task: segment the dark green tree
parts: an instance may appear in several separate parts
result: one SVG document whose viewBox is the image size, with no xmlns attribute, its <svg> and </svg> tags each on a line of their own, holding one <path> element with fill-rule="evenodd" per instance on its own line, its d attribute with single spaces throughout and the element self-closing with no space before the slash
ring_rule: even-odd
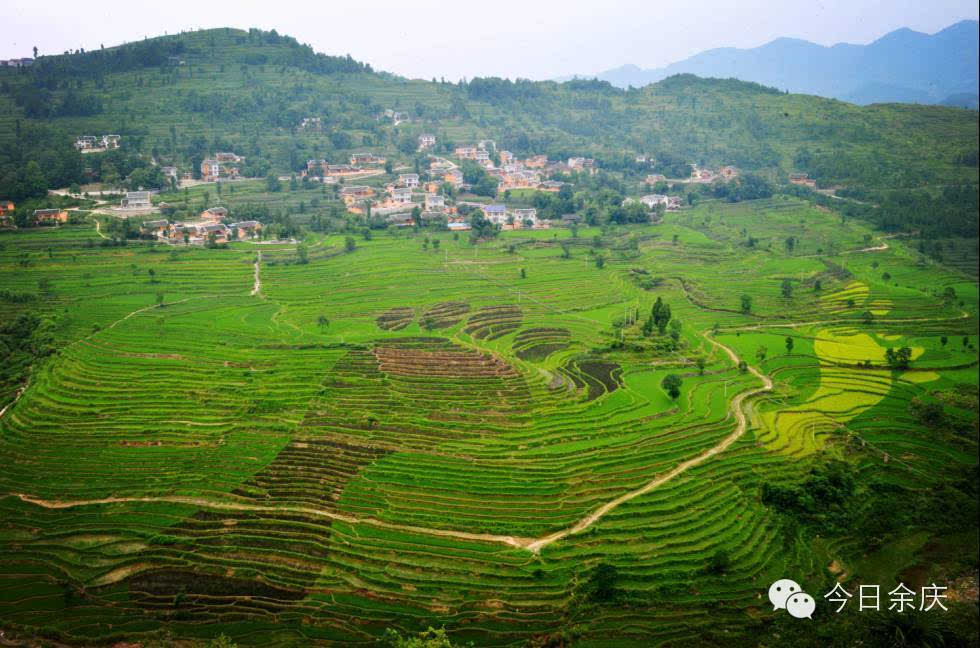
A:
<svg viewBox="0 0 980 648">
<path fill-rule="evenodd" d="M 910 366 L 912 351 L 910 347 L 904 346 L 896 350 L 890 346 L 885 353 L 885 359 L 888 366 L 894 370 L 902 370 L 906 369 Z"/>
<path fill-rule="evenodd" d="M 661 385 L 671 399 L 675 399 L 681 394 L 680 390 L 683 382 L 681 377 L 675 374 L 669 374 L 662 379 Z"/>
<path fill-rule="evenodd" d="M 752 297 L 746 294 L 743 294 L 740 299 L 740 306 L 742 314 L 750 314 L 752 307 Z"/>
<path fill-rule="evenodd" d="M 664 334 L 671 319 L 671 310 L 668 304 L 663 301 L 661 297 L 658 296 L 651 310 L 651 317 L 654 325 L 657 329 L 660 335 Z"/>
</svg>

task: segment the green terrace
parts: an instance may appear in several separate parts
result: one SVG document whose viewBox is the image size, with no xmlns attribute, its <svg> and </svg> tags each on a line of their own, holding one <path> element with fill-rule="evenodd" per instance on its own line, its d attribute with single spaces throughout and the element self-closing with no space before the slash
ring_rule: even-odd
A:
<svg viewBox="0 0 980 648">
<path fill-rule="evenodd" d="M 368 646 L 389 627 L 410 631 L 444 625 L 456 641 L 507 647 L 572 628 L 583 645 L 679 645 L 707 635 L 726 645 L 746 646 L 776 631 L 758 593 L 787 572 L 816 585 L 832 581 L 832 562 L 857 580 L 880 572 L 880 556 L 861 542 L 861 529 L 881 537 L 881 552 L 917 537 L 895 573 L 917 564 L 925 547 L 950 528 L 928 531 L 929 491 L 976 466 L 976 435 L 963 432 L 976 391 L 976 277 L 918 254 L 912 243 L 786 195 L 735 204 L 707 200 L 653 225 L 509 232 L 478 242 L 444 232 L 378 232 L 347 250 L 344 234 L 308 233 L 305 264 L 292 242 L 266 246 L 243 242 L 216 249 L 138 243 L 103 248 L 92 224 L 0 233 L 0 277 L 7 291 L 36 295 L 29 302 L 0 301 L 0 320 L 8 322 L 29 311 L 40 314 L 54 351 L 11 377 L 0 424 L 0 610 L 6 624 L 64 640 L 102 644 L 156 638 L 165 630 L 189 639 L 226 634 L 245 645 L 315 642 Z M 842 466 L 857 491 L 832 505 L 858 532 L 787 504 L 788 492 L 830 466 Z M 871 527 L 884 488 L 922 517 L 901 528 Z M 615 566 L 621 606 L 592 600 L 584 585 L 598 564 Z M 643 331 L 658 296 L 679 324 Z M 941 403 L 944 423 L 927 426 L 917 406 Z M 909 347 L 908 366 L 887 365 L 886 350 Z M 949 556 L 968 555 L 976 540 L 958 536 Z M 682 379 L 675 399 L 664 386 L 668 374 Z M 948 561 L 927 577 L 956 576 Z"/>
</svg>

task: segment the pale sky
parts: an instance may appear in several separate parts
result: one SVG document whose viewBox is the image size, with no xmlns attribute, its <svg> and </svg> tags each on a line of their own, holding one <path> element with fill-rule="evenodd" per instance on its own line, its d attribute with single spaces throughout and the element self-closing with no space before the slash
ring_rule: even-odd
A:
<svg viewBox="0 0 980 648">
<path fill-rule="evenodd" d="M 0 58 L 28 57 L 36 44 L 42 56 L 79 48 L 92 49 L 184 30 L 212 27 L 273 28 L 327 54 L 350 55 L 379 69 L 414 78 L 444 77 L 449 80 L 479 76 L 543 79 L 572 74 L 591 75 L 629 62 L 649 69 L 675 62 L 704 50 L 719 47 L 755 47 L 781 36 L 800 38 L 826 45 L 842 42 L 865 44 L 901 26 L 931 34 L 963 19 L 978 19 L 978 0 L 704 0 L 663 2 L 658 0 L 610 0 L 578 3 L 573 0 L 452 0 L 297 0 L 281 2 L 246 0 L 156 0 L 150 3 L 130 0 L 3 0 L 0 15 L 4 38 L 0 43 Z"/>
</svg>

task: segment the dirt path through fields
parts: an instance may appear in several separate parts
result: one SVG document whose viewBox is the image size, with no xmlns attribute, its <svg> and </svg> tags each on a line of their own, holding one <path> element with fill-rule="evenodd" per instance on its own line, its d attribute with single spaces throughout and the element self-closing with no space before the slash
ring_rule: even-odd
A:
<svg viewBox="0 0 980 648">
<path fill-rule="evenodd" d="M 0 420 L 9 409 L 9 408 L 16 404 L 29 385 L 30 382 L 28 374 L 28 379 L 16 392 L 14 399 L 0 410 Z"/>
<path fill-rule="evenodd" d="M 253 288 L 250 294 L 253 296 L 260 296 L 261 287 L 260 268 L 262 256 L 261 250 L 257 254 L 254 264 L 254 281 Z"/>
<path fill-rule="evenodd" d="M 25 502 L 49 509 L 65 509 L 85 506 L 121 503 L 168 503 L 183 504 L 212 510 L 269 513 L 296 513 L 322 517 L 351 524 L 363 524 L 405 532 L 509 545 L 518 548 L 526 548 L 535 539 L 503 535 L 475 533 L 444 529 L 439 529 L 400 524 L 369 517 L 363 518 L 318 508 L 286 506 L 266 506 L 249 504 L 241 502 L 217 501 L 202 497 L 180 496 L 154 496 L 114 497 L 86 500 L 47 500 L 20 493 L 10 493 Z"/>
<path fill-rule="evenodd" d="M 624 494 L 606 503 L 571 526 L 538 539 L 525 547 L 536 554 L 544 547 L 570 535 L 584 531 L 604 516 L 619 506 L 635 498 L 648 493 L 678 476 L 689 469 L 724 451 L 744 434 L 748 426 L 748 420 L 742 405 L 746 398 L 771 390 L 773 386 L 771 379 L 749 365 L 748 371 L 763 381 L 763 387 L 744 391 L 735 396 L 731 402 L 730 409 L 736 420 L 736 429 L 719 443 L 700 454 L 679 464 L 671 470 L 637 489 Z M 731 348 L 705 335 L 706 340 L 725 351 L 737 367 L 740 359 Z"/>
<path fill-rule="evenodd" d="M 569 527 L 539 538 L 469 532 L 404 525 L 373 518 L 363 518 L 311 507 L 272 507 L 236 502 L 221 502 L 201 497 L 177 496 L 114 497 L 85 500 L 47 500 L 20 493 L 12 494 L 25 502 L 52 509 L 63 509 L 85 506 L 132 502 L 167 502 L 191 505 L 209 509 L 262 512 L 292 512 L 318 516 L 352 524 L 364 524 L 406 532 L 507 545 L 537 553 L 543 548 L 568 536 L 586 530 L 607 514 L 622 504 L 647 493 L 670 481 L 691 468 L 724 451 L 744 434 L 748 425 L 742 404 L 746 398 L 772 389 L 772 380 L 752 367 L 748 370 L 763 382 L 763 387 L 747 390 L 735 396 L 729 408 L 737 421 L 735 430 L 718 444 L 698 455 L 679 464 L 667 473 L 660 475 L 640 488 L 624 494 L 604 504 Z M 725 351 L 737 367 L 739 358 L 731 348 L 706 336 L 709 342 Z M 131 316 L 145 309 L 140 309 L 127 316 Z"/>
</svg>

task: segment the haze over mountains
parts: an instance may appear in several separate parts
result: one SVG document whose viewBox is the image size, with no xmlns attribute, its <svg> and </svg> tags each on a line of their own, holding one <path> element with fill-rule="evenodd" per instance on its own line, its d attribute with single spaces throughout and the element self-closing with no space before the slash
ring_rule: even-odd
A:
<svg viewBox="0 0 980 648">
<path fill-rule="evenodd" d="M 641 87 L 678 73 L 690 73 L 704 77 L 732 78 L 759 83 L 796 93 L 815 94 L 859 104 L 897 102 L 951 105 L 976 108 L 978 101 L 978 21 L 964 20 L 931 35 L 904 28 L 892 32 L 867 45 L 839 44 L 828 47 L 798 39 L 780 38 L 753 49 L 721 48 L 709 50 L 662 68 L 646 69 L 631 64 L 599 73 L 596 77 L 619 87 Z"/>
</svg>

